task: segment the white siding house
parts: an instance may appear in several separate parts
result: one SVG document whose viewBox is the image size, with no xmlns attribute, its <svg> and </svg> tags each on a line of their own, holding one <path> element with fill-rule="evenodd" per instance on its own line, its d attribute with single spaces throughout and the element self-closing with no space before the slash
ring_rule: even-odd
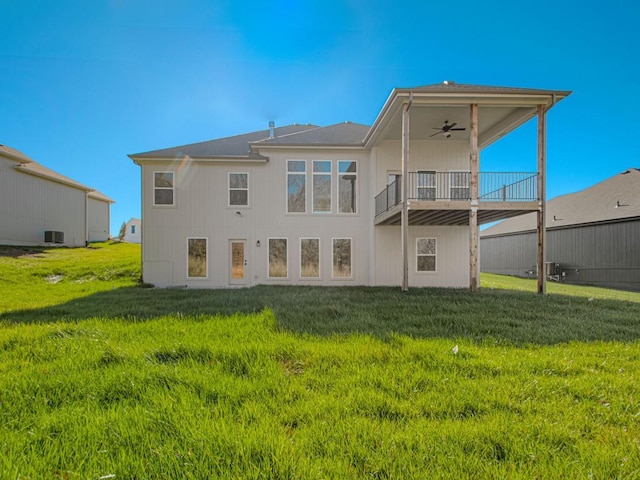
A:
<svg viewBox="0 0 640 480">
<path fill-rule="evenodd" d="M 132 218 L 125 224 L 126 228 L 125 232 L 124 241 L 130 243 L 141 243 L 141 220 L 137 218 Z"/>
<path fill-rule="evenodd" d="M 327 285 L 381 285 L 478 288 L 478 224 L 532 212 L 544 213 L 545 126 L 546 111 L 571 92 L 464 85 L 447 82 L 423 87 L 394 89 L 372 126 L 347 122 L 325 127 L 296 124 L 198 143 L 129 155 L 142 171 L 143 280 L 157 286 L 179 286 L 216 288 L 270 284 Z M 535 116 L 539 118 L 538 161 L 530 173 L 489 173 L 480 171 L 479 152 Z"/>
<path fill-rule="evenodd" d="M 110 206 L 114 201 L 97 191 L 47 168 L 14 149 L 5 145 L 0 145 L 0 244 L 34 246 L 54 244 L 72 247 L 85 246 L 88 242 L 108 240 L 109 236 Z"/>
</svg>

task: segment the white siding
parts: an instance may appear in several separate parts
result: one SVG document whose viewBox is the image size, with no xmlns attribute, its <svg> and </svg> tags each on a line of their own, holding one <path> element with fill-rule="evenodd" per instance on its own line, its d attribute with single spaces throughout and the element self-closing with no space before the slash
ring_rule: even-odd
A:
<svg viewBox="0 0 640 480">
<path fill-rule="evenodd" d="M 369 171 L 368 153 L 360 151 L 323 151 L 320 155 L 309 152 L 291 154 L 286 151 L 275 152 L 269 151 L 269 163 L 218 163 L 190 162 L 172 166 L 165 163 L 146 164 L 142 167 L 143 181 L 143 241 L 144 281 L 160 286 L 183 285 L 194 287 L 229 287 L 229 239 L 247 240 L 247 258 L 248 286 L 263 283 L 329 285 L 369 285 L 369 236 L 373 228 L 373 218 L 370 206 L 373 194 L 368 185 Z M 329 160 L 333 162 L 333 214 L 286 214 L 286 163 L 287 159 L 318 160 Z M 337 164 L 339 160 L 358 161 L 357 214 L 337 214 Z M 209 239 L 209 277 L 205 280 L 188 279 L 186 275 L 186 252 L 184 246 L 187 237 L 205 237 Z M 287 279 L 268 279 L 268 253 L 267 242 L 269 237 L 288 238 L 289 275 Z M 303 237 L 320 238 L 321 279 L 303 279 L 300 275 L 300 241 Z M 352 239 L 352 279 L 332 279 L 332 239 L 336 237 Z M 153 206 L 153 175 L 153 171 L 175 171 L 175 206 Z M 228 172 L 249 172 L 250 207 L 228 207 Z M 311 212 L 312 190 L 310 174 L 307 178 L 307 211 Z M 160 266 L 159 262 L 169 262 Z"/>
<path fill-rule="evenodd" d="M 110 203 L 90 197 L 88 199 L 88 228 L 89 242 L 102 242 L 107 241 L 110 237 L 109 231 L 110 225 Z"/>
<path fill-rule="evenodd" d="M 64 246 L 84 246 L 86 242 L 85 220 L 86 216 L 86 191 L 18 171 L 14 168 L 17 163 L 0 157 L 0 244 L 13 245 L 44 245 L 44 232 L 48 230 L 64 232 Z"/>
<path fill-rule="evenodd" d="M 142 224 L 141 220 L 136 218 L 131 218 L 126 224 L 126 230 L 124 238 L 124 241 L 130 243 L 141 243 L 141 234 Z M 133 226 L 134 228 L 135 232 L 131 232 Z"/>
</svg>

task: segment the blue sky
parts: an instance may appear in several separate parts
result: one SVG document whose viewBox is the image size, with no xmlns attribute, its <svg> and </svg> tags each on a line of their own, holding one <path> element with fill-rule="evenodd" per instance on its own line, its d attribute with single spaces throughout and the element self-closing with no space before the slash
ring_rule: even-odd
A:
<svg viewBox="0 0 640 480">
<path fill-rule="evenodd" d="M 0 142 L 19 150 L 48 167 L 95 188 L 114 199 L 111 230 L 116 235 L 121 222 L 140 215 L 140 171 L 126 155 L 267 128 L 269 119 L 281 125 L 297 122 L 327 125 L 347 120 L 371 125 L 392 88 L 425 85 L 450 79 L 463 83 L 570 90 L 575 92 L 548 114 L 548 197 L 583 189 L 630 167 L 640 167 L 638 136 L 640 129 L 640 27 L 640 6 L 632 1 L 437 1 L 328 1 L 102 0 L 0 0 Z M 481 167 L 483 171 L 535 169 L 535 124 L 530 124 L 482 152 Z"/>
</svg>

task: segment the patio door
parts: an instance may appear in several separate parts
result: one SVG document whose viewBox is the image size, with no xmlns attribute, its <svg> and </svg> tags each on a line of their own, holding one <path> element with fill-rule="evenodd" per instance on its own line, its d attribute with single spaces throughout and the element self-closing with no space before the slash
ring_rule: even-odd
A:
<svg viewBox="0 0 640 480">
<path fill-rule="evenodd" d="M 232 285 L 246 285 L 248 276 L 248 264 L 246 247 L 248 242 L 244 239 L 229 241 L 230 261 L 230 278 L 229 283 Z"/>
</svg>

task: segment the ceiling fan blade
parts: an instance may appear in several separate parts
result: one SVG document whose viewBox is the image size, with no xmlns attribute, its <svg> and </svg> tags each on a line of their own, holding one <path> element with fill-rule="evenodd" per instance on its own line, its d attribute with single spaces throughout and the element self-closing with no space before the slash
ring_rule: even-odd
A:
<svg viewBox="0 0 640 480">
<path fill-rule="evenodd" d="M 449 130 L 453 129 L 454 126 L 458 124 L 454 122 L 455 123 L 453 123 L 447 127 L 449 127 Z"/>
<path fill-rule="evenodd" d="M 443 133 L 442 129 L 441 131 L 435 133 L 429 136 L 432 137 L 438 135 L 442 133 Z"/>
<path fill-rule="evenodd" d="M 463 131 L 467 129 L 465 128 L 452 128 L 448 130 L 452 131 Z"/>
</svg>

